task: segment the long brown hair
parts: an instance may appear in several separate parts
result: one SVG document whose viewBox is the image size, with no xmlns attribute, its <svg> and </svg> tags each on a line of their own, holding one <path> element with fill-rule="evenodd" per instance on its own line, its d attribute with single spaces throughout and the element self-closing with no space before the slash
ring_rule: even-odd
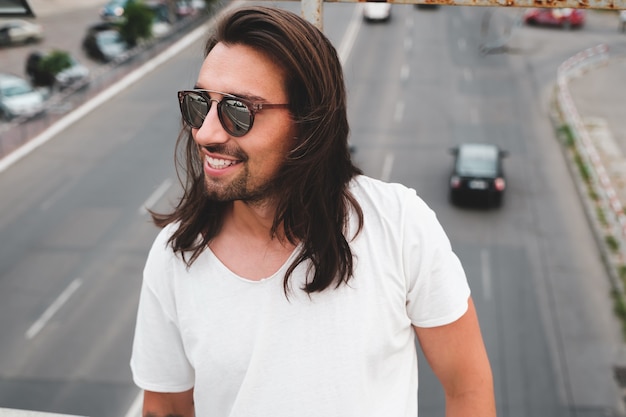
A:
<svg viewBox="0 0 626 417">
<path fill-rule="evenodd" d="M 310 259 L 306 283 L 303 289 L 308 293 L 319 292 L 334 284 L 338 286 L 349 281 L 354 271 L 353 255 L 346 234 L 351 208 L 356 216 L 359 232 L 364 221 L 361 208 L 348 189 L 349 180 L 362 172 L 352 163 L 348 145 L 349 126 L 347 121 L 346 96 L 342 68 L 335 49 L 327 38 L 314 26 L 296 14 L 284 10 L 262 6 L 252 6 L 231 11 L 220 19 L 206 44 L 205 57 L 217 43 L 246 45 L 263 53 L 283 68 L 290 111 L 297 130 L 297 138 L 276 179 L 277 207 L 271 232 L 273 237 L 282 224 L 287 239 L 292 243 L 302 242 L 301 251 L 289 267 L 284 279 L 285 293 L 289 290 L 289 278 L 297 266 Z M 175 252 L 180 253 L 189 267 L 220 231 L 224 211 L 229 204 L 210 200 L 206 197 L 202 162 L 196 145 L 188 128 L 183 128 L 176 145 L 176 167 L 184 189 L 182 197 L 171 214 L 152 213 L 154 222 L 161 227 L 173 222 L 181 223 L 169 240 Z"/>
</svg>

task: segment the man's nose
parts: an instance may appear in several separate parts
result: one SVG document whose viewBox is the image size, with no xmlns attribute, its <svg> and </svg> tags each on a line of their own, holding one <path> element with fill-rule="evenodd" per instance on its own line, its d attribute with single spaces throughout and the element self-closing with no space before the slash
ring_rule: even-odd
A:
<svg viewBox="0 0 626 417">
<path fill-rule="evenodd" d="M 217 143 L 222 143 L 226 142 L 230 139 L 230 135 L 223 128 L 218 115 L 217 105 L 213 103 L 208 112 L 200 128 L 195 130 L 195 134 L 193 134 L 194 140 L 200 145 L 204 146 Z"/>
</svg>

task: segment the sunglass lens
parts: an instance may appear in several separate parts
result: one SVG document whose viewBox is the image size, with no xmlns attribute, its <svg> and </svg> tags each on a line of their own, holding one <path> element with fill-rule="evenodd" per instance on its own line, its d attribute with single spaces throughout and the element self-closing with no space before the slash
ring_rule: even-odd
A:
<svg viewBox="0 0 626 417">
<path fill-rule="evenodd" d="M 201 128 L 205 118 L 209 111 L 211 103 L 200 95 L 195 93 L 187 93 L 184 98 L 182 109 L 184 118 L 189 125 L 194 128 Z"/>
<path fill-rule="evenodd" d="M 224 98 L 220 104 L 221 120 L 225 129 L 232 135 L 237 137 L 245 135 L 250 129 L 253 121 L 251 112 L 247 106 L 242 102 L 236 99 Z"/>
</svg>

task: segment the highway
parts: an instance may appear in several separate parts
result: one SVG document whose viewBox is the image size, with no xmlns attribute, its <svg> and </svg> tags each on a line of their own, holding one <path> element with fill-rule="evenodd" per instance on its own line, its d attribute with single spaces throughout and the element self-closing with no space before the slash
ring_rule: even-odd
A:
<svg viewBox="0 0 626 417">
<path fill-rule="evenodd" d="M 424 11 L 409 5 L 394 5 L 390 23 L 370 24 L 361 21 L 358 4 L 325 4 L 324 29 L 344 58 L 355 159 L 367 175 L 412 186 L 437 213 L 466 269 L 493 367 L 499 417 L 538 416 L 587 417 L 624 415 L 621 393 L 613 378 L 612 367 L 626 361 L 623 341 L 609 295 L 609 281 L 549 119 L 547 102 L 559 63 L 581 50 L 605 41 L 618 48 L 623 44 L 609 14 L 590 11 L 587 27 L 580 31 L 514 27 L 507 53 L 482 54 L 484 13 L 493 12 L 493 24 L 514 20 L 516 10 L 450 6 Z M 173 165 L 173 148 L 180 124 L 175 91 L 193 86 L 204 46 L 199 40 L 0 173 L 0 406 L 96 417 L 125 417 L 139 392 L 132 382 L 128 365 L 143 262 L 156 232 L 143 207 L 165 210 L 175 201 L 179 191 Z M 511 153 L 506 162 L 509 188 L 502 209 L 485 211 L 452 207 L 447 200 L 447 177 L 451 162 L 448 148 L 467 140 L 496 143 Z M 443 416 L 443 395 L 425 361 L 420 362 L 420 417 Z M 299 3 L 279 2 L 279 6 L 299 11 Z"/>
</svg>

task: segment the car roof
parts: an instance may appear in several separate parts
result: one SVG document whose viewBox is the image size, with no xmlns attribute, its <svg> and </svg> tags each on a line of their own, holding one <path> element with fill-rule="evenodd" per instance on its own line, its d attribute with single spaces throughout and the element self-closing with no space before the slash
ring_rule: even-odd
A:
<svg viewBox="0 0 626 417">
<path fill-rule="evenodd" d="M 465 157 L 476 158 L 497 158 L 499 152 L 499 148 L 495 145 L 490 144 L 474 143 L 468 143 L 459 145 L 459 156 Z"/>
<path fill-rule="evenodd" d="M 28 85 L 28 82 L 24 79 L 16 75 L 11 74 L 7 73 L 0 73 L 0 85 L 13 85 L 27 83 Z"/>
</svg>

